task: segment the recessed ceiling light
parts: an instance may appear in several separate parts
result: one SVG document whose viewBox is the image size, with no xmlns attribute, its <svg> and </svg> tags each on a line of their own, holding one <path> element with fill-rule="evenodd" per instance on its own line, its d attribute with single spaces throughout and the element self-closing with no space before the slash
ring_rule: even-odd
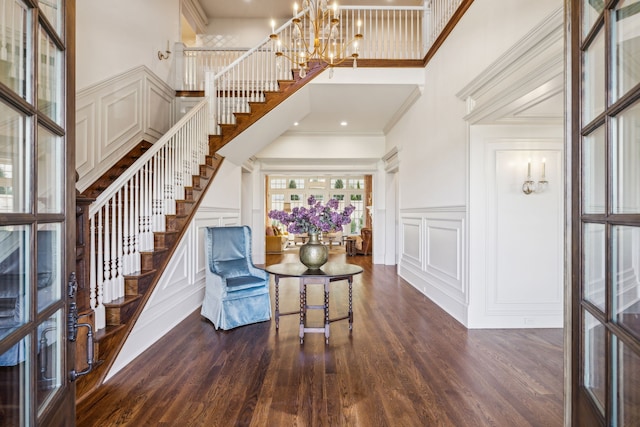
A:
<svg viewBox="0 0 640 427">
<path fill-rule="evenodd" d="M 294 122 L 293 125 L 293 126 L 297 126 L 300 124 L 298 122 Z"/>
<path fill-rule="evenodd" d="M 348 123 L 345 121 L 343 121 L 339 124 L 342 126 L 347 126 Z"/>
</svg>

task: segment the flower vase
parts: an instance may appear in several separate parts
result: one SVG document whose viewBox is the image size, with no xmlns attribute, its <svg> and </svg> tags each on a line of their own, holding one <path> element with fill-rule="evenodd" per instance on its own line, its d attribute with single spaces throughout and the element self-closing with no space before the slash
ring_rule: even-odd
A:
<svg viewBox="0 0 640 427">
<path fill-rule="evenodd" d="M 328 261 L 328 248 L 319 241 L 318 233 L 309 233 L 309 241 L 305 244 L 301 246 L 299 253 L 300 262 L 302 263 L 310 269 L 318 269 Z"/>
</svg>

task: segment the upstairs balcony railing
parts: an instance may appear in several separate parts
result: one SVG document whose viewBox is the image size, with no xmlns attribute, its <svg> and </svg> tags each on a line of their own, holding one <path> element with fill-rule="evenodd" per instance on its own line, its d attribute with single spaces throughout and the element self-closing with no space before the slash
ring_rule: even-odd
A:
<svg viewBox="0 0 640 427">
<path fill-rule="evenodd" d="M 234 124 L 234 113 L 249 112 L 249 102 L 264 101 L 264 92 L 278 90 L 278 80 L 288 80 L 292 78 L 292 63 L 285 58 L 276 58 L 275 53 L 278 48 L 274 40 L 267 36 L 254 48 L 247 50 L 177 47 L 176 52 L 176 76 L 180 76 L 176 87 L 189 91 L 204 90 L 209 99 L 211 115 L 210 128 L 211 134 L 219 134 L 220 124 Z M 432 45 L 461 4 L 463 0 L 428 0 L 424 7 L 368 7 L 344 6 L 340 8 L 339 40 L 352 40 L 358 30 L 365 37 L 358 44 L 359 61 L 368 60 L 422 60 Z M 292 46 L 294 27 L 291 20 L 275 31 L 282 46 Z"/>
</svg>

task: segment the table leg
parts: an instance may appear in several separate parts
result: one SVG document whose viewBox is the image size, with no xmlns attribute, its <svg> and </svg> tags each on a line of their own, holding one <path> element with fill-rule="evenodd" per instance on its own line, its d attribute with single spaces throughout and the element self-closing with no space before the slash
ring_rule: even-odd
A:
<svg viewBox="0 0 640 427">
<path fill-rule="evenodd" d="M 280 329 L 279 328 L 279 280 L 280 276 L 276 274 L 275 277 L 275 316 L 276 330 Z"/>
<path fill-rule="evenodd" d="M 329 340 L 330 331 L 329 329 L 330 325 L 329 316 L 329 293 L 330 279 L 326 278 L 324 285 L 324 304 L 325 326 L 325 343 L 328 344 Z"/>
<path fill-rule="evenodd" d="M 304 279 L 300 277 L 300 290 L 299 288 L 300 296 L 300 328 L 299 330 L 300 344 L 303 344 L 304 336 L 304 320 L 306 313 L 306 286 L 304 283 Z"/>
<path fill-rule="evenodd" d="M 349 305 L 348 312 L 349 324 L 349 328 L 350 332 L 352 330 L 353 318 L 352 297 L 352 289 L 353 277 L 349 277 L 348 280 L 348 293 Z"/>
</svg>

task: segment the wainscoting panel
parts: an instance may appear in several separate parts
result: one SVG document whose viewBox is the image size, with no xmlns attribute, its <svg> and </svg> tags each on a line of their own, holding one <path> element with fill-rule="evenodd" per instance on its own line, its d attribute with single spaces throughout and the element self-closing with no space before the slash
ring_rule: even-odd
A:
<svg viewBox="0 0 640 427">
<path fill-rule="evenodd" d="M 172 121 L 172 111 L 173 95 L 166 92 L 154 85 L 147 79 L 145 83 L 148 86 L 146 103 L 147 105 L 145 121 L 148 125 L 145 133 L 153 136 L 158 139 L 162 137 L 170 128 Z"/>
<path fill-rule="evenodd" d="M 101 98 L 99 106 L 101 113 L 100 120 L 102 132 L 101 133 L 101 141 L 103 142 L 99 147 L 99 154 L 102 159 L 106 159 L 124 145 L 126 141 L 130 140 L 142 132 L 142 118 L 141 103 L 142 81 L 136 81 L 120 89 Z"/>
<path fill-rule="evenodd" d="M 155 142 L 166 133 L 175 122 L 174 90 L 151 72 L 148 68 L 141 66 L 80 91 L 76 94 L 76 122 L 77 144 L 76 169 L 80 177 L 76 187 L 81 193 L 112 166 L 126 153 L 142 141 Z"/>
<path fill-rule="evenodd" d="M 204 296 L 206 260 L 205 255 L 205 227 L 239 225 L 240 211 L 228 209 L 218 210 L 210 209 L 199 209 L 194 220 L 180 242 L 167 267 L 123 347 L 107 378 L 111 377 L 168 332 L 187 316 L 200 307 Z"/>
<path fill-rule="evenodd" d="M 461 265 L 462 259 L 461 255 L 462 239 L 461 221 L 455 221 L 428 219 L 426 222 L 426 242 L 427 246 L 425 271 L 463 292 L 460 286 L 462 282 L 461 274 L 462 270 Z"/>
<path fill-rule="evenodd" d="M 420 236 L 422 235 L 422 217 L 402 217 L 402 240 L 402 257 L 404 262 L 418 268 L 422 268 L 422 253 L 421 248 L 423 247 Z"/>
<path fill-rule="evenodd" d="M 399 274 L 413 286 L 435 302 L 460 322 L 466 325 L 468 297 L 465 262 L 466 256 L 465 231 L 465 221 L 466 211 L 464 207 L 445 207 L 401 212 L 401 250 L 399 268 Z"/>
</svg>

